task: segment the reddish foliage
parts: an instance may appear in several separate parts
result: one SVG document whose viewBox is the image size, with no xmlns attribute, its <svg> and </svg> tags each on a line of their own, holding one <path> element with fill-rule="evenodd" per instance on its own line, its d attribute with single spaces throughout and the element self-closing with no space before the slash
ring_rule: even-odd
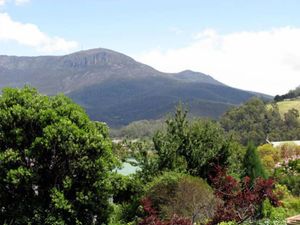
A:
<svg viewBox="0 0 300 225">
<path fill-rule="evenodd" d="M 251 186 L 250 177 L 245 177 L 240 183 L 232 177 L 227 175 L 225 170 L 217 166 L 216 171 L 216 177 L 211 178 L 212 184 L 215 189 L 215 194 L 218 198 L 222 200 L 222 203 L 218 206 L 215 214 L 211 224 L 217 224 L 222 221 L 232 221 L 241 222 L 245 220 L 250 218 L 254 219 L 257 215 L 260 208 L 262 204 L 265 199 L 269 199 L 273 206 L 279 206 L 279 201 L 277 197 L 273 192 L 274 186 L 274 181 L 270 179 L 257 178 Z"/>
<path fill-rule="evenodd" d="M 192 225 L 192 223 L 189 219 L 180 217 L 176 215 L 174 215 L 170 221 L 165 222 L 165 225 Z"/>
<path fill-rule="evenodd" d="M 150 198 L 145 198 L 141 200 L 141 203 L 145 212 L 150 215 L 157 216 L 157 211 L 153 208 L 152 203 Z"/>
<path fill-rule="evenodd" d="M 188 219 L 180 217 L 176 215 L 173 216 L 171 220 L 162 221 L 158 216 L 156 210 L 152 208 L 152 204 L 150 199 L 148 198 L 146 198 L 141 201 L 144 211 L 148 214 L 140 223 L 139 221 L 139 225 L 192 225 L 192 222 Z"/>
</svg>

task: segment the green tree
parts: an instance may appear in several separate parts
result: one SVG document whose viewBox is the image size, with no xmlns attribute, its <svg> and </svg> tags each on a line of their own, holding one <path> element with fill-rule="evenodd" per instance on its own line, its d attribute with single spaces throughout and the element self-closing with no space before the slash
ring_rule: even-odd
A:
<svg viewBox="0 0 300 225">
<path fill-rule="evenodd" d="M 23 89 L 4 89 L 0 98 L 0 224 L 99 224 L 106 223 L 110 209 L 109 202 L 111 187 L 109 180 L 110 172 L 114 166 L 115 162 L 111 152 L 111 142 L 108 136 L 108 129 L 104 124 L 90 121 L 84 110 L 62 95 L 50 97 L 39 94 L 35 89 L 27 87 Z"/>
<path fill-rule="evenodd" d="M 300 137 L 300 125 L 299 116 L 299 112 L 297 109 L 291 108 L 293 109 L 288 110 L 288 112 L 284 114 L 284 125 L 282 131 L 285 134 L 284 137 L 285 140 L 298 140 Z"/>
<path fill-rule="evenodd" d="M 244 158 L 243 165 L 244 171 L 243 175 L 244 177 L 246 176 L 250 177 L 251 181 L 253 182 L 256 178 L 260 177 L 262 178 L 266 178 L 267 176 L 259 157 L 257 152 L 256 148 L 252 142 L 249 142 L 246 153 Z"/>
<path fill-rule="evenodd" d="M 253 98 L 247 102 L 243 105 L 232 109 L 225 113 L 221 120 L 221 124 L 225 131 L 232 132 L 237 139 L 245 146 L 251 140 L 256 144 L 260 144 L 265 142 L 265 138 L 267 137 L 267 133 L 265 129 L 266 119 L 267 118 L 266 113 L 266 109 L 264 104 L 259 98 Z"/>
<path fill-rule="evenodd" d="M 191 122 L 188 132 L 188 136 L 186 141 L 187 145 L 184 151 L 179 153 L 186 158 L 188 172 L 192 175 L 199 176 L 203 178 L 208 178 L 211 172 L 215 170 L 215 166 L 218 165 L 225 167 L 227 167 L 229 163 L 228 159 L 230 155 L 230 148 L 231 146 L 230 139 L 227 139 L 223 130 L 217 123 L 210 120 L 198 120 L 192 123 Z"/>
<path fill-rule="evenodd" d="M 186 116 L 187 112 L 182 109 L 182 107 L 179 107 L 176 112 L 174 117 L 166 121 L 167 127 L 165 132 L 158 132 L 153 139 L 154 143 L 154 148 L 157 154 L 157 161 L 156 159 L 158 173 L 165 170 L 190 173 L 192 175 L 199 176 L 203 178 L 208 178 L 209 174 L 214 168 L 215 165 L 227 166 L 230 153 L 230 140 L 226 138 L 224 131 L 216 122 L 209 120 L 203 120 L 187 121 Z"/>
<path fill-rule="evenodd" d="M 186 171 L 186 163 L 185 159 L 181 154 L 186 150 L 189 125 L 187 119 L 187 111 L 183 109 L 182 105 L 180 105 L 176 110 L 175 114 L 173 118 L 169 118 L 166 122 L 167 127 L 165 133 L 164 131 L 160 131 L 156 133 L 153 139 L 154 147 L 158 155 L 157 166 L 158 171 L 164 170 L 177 171 Z"/>
<path fill-rule="evenodd" d="M 242 144 L 246 146 L 249 141 L 253 141 L 255 145 L 260 145 L 266 143 L 267 138 L 272 141 L 287 140 L 297 140 L 300 136 L 300 130 L 299 113 L 296 109 L 292 109 L 287 112 L 284 116 L 284 118 L 282 118 L 279 112 L 278 105 L 273 103 L 267 105 L 261 100 L 257 98 L 253 98 L 244 104 L 238 107 L 233 108 L 225 113 L 220 120 L 221 124 L 225 131 L 233 133 L 234 138 Z"/>
</svg>

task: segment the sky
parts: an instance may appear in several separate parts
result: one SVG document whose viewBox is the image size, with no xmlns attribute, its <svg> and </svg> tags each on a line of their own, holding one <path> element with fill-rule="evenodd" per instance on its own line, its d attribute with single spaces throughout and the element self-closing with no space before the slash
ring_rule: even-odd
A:
<svg viewBox="0 0 300 225">
<path fill-rule="evenodd" d="M 138 61 L 149 65 L 163 72 L 178 72 L 188 69 L 205 73 L 226 84 L 237 88 L 265 93 L 270 95 L 283 94 L 300 85 L 300 0 L 292 0 L 178 0 L 53 0 L 0 0 L 0 55 L 36 56 L 41 55 L 62 55 L 81 50 L 101 47 L 111 49 L 129 55 Z"/>
</svg>

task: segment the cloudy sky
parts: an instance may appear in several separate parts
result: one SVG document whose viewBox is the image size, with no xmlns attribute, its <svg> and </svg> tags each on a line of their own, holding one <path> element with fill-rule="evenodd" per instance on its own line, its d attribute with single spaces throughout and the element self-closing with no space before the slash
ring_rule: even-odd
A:
<svg viewBox="0 0 300 225">
<path fill-rule="evenodd" d="M 0 55 L 61 55 L 80 50 L 101 47 L 119 51 L 133 57 L 139 61 L 150 65 L 159 70 L 166 72 L 177 72 L 187 69 L 198 71 L 208 74 L 220 81 L 234 87 L 261 92 L 274 95 L 284 93 L 300 84 L 300 1 L 296 0 L 184 0 L 71 0 L 0 0 Z"/>
</svg>

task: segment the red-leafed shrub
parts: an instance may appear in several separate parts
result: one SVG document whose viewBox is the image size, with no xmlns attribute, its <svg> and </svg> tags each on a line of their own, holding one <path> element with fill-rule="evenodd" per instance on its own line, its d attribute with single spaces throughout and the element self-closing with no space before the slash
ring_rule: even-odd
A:
<svg viewBox="0 0 300 225">
<path fill-rule="evenodd" d="M 180 217 L 176 215 L 172 215 L 174 216 L 169 220 L 162 221 L 157 215 L 157 213 L 155 209 L 153 209 L 151 201 L 149 198 L 146 198 L 141 201 L 141 205 L 142 204 L 144 210 L 147 215 L 143 220 L 139 222 L 139 225 L 192 225 L 192 223 L 189 219 Z"/>
<path fill-rule="evenodd" d="M 212 185 L 215 189 L 215 194 L 221 201 L 217 208 L 216 212 L 213 219 L 210 224 L 217 224 L 222 221 L 233 221 L 240 222 L 244 221 L 248 219 L 256 219 L 256 217 L 259 217 L 260 209 L 264 200 L 269 199 L 270 203 L 274 206 L 279 206 L 280 203 L 277 197 L 273 192 L 274 186 L 274 180 L 270 179 L 256 178 L 252 186 L 249 177 L 245 177 L 242 181 L 238 182 L 237 180 L 232 177 L 227 175 L 225 170 L 217 166 L 216 171 L 216 175 L 211 179 Z"/>
<path fill-rule="evenodd" d="M 180 217 L 176 215 L 174 215 L 170 221 L 165 222 L 165 225 L 192 225 L 192 223 L 189 219 Z"/>
</svg>

